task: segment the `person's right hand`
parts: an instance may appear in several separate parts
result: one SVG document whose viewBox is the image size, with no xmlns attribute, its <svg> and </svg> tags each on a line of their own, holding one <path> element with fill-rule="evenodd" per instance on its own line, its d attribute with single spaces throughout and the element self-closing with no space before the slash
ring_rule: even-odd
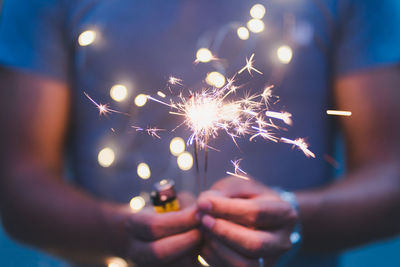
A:
<svg viewBox="0 0 400 267">
<path fill-rule="evenodd" d="M 180 203 L 182 208 L 179 212 L 155 213 L 152 208 L 147 208 L 131 216 L 127 221 L 128 230 L 131 234 L 131 239 L 128 246 L 127 257 L 140 266 L 195 266 L 196 262 L 196 252 L 201 240 L 201 234 L 197 228 L 199 223 L 195 215 L 197 210 L 195 204 L 185 207 L 184 201 L 180 198 Z"/>
</svg>

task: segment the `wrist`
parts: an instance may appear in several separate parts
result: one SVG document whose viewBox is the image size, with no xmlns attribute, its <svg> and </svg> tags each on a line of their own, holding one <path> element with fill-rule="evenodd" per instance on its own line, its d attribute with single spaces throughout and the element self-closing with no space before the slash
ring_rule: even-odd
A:
<svg viewBox="0 0 400 267">
<path fill-rule="evenodd" d="M 128 218 L 133 215 L 128 206 L 105 203 L 101 205 L 103 223 L 104 225 L 105 243 L 106 253 L 116 257 L 126 258 L 130 240 L 126 225 Z"/>
<path fill-rule="evenodd" d="M 296 195 L 292 192 L 286 191 L 278 188 L 274 188 L 274 190 L 279 196 L 282 200 L 290 204 L 292 208 L 296 211 L 297 215 L 297 221 L 293 228 L 291 233 L 289 237 L 292 245 L 292 248 L 281 258 L 280 263 L 284 262 L 288 262 L 297 254 L 301 247 L 302 241 L 302 227 L 300 217 L 300 211 L 298 201 Z"/>
</svg>

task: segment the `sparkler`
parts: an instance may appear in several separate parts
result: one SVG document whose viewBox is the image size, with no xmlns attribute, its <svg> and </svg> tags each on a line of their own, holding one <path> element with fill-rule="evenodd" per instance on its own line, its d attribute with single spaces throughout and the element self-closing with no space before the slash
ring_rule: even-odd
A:
<svg viewBox="0 0 400 267">
<path fill-rule="evenodd" d="M 185 124 L 191 133 L 187 141 L 187 145 L 194 145 L 194 150 L 196 170 L 199 175 L 199 165 L 198 154 L 200 149 L 204 149 L 204 186 L 206 186 L 206 178 L 209 146 L 209 140 L 217 137 L 221 132 L 225 132 L 233 141 L 237 145 L 236 139 L 250 134 L 250 141 L 258 137 L 275 142 L 282 142 L 291 144 L 299 148 L 308 157 L 315 157 L 306 144 L 303 139 L 297 139 L 293 141 L 289 139 L 276 137 L 274 130 L 281 129 L 273 123 L 273 119 L 281 120 L 288 125 L 292 124 L 291 114 L 287 112 L 277 112 L 268 110 L 270 101 L 273 96 L 272 91 L 273 86 L 266 87 L 261 94 L 246 95 L 235 99 L 229 96 L 237 91 L 241 86 L 235 85 L 235 77 L 245 70 L 252 76 L 252 71 L 263 74 L 253 66 L 254 62 L 254 54 L 252 54 L 248 60 L 246 57 L 246 65 L 241 69 L 221 88 L 212 87 L 203 89 L 197 92 L 190 91 L 186 97 L 181 91 L 177 101 L 170 99 L 169 102 L 158 99 L 152 96 L 147 96 L 148 99 L 169 107 L 171 109 L 169 113 L 175 115 L 181 116 L 185 119 L 178 127 Z M 229 174 L 244 179 L 246 173 L 239 168 L 239 161 L 232 161 L 235 168 L 235 172 L 226 172 Z"/>
</svg>

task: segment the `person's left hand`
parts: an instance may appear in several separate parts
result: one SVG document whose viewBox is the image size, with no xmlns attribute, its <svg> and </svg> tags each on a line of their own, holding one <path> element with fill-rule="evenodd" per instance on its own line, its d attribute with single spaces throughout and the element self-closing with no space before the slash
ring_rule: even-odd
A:
<svg viewBox="0 0 400 267">
<path fill-rule="evenodd" d="M 291 247 L 290 235 L 297 220 L 298 214 L 289 203 L 281 199 L 277 193 L 265 186 L 252 180 L 247 181 L 240 178 L 228 177 L 216 183 L 210 190 L 201 194 L 197 202 L 201 218 L 201 222 L 206 230 L 206 241 L 201 254 L 212 266 L 259 266 L 259 258 L 264 258 L 264 266 L 273 266 L 279 257 Z"/>
</svg>

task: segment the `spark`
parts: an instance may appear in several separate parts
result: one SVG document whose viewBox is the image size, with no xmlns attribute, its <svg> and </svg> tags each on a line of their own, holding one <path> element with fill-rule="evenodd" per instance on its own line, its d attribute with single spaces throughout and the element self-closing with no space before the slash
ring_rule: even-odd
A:
<svg viewBox="0 0 400 267">
<path fill-rule="evenodd" d="M 159 91 L 158 90 L 157 95 L 163 98 L 166 98 L 166 96 L 163 92 Z"/>
<path fill-rule="evenodd" d="M 247 174 L 247 173 L 240 168 L 240 163 L 242 160 L 243 159 L 240 159 L 236 160 L 231 160 L 231 164 L 232 163 L 234 167 L 234 171 L 237 175 L 240 171 L 240 173 L 248 175 Z"/>
<path fill-rule="evenodd" d="M 145 130 L 150 136 L 155 137 L 159 139 L 161 139 L 160 134 L 159 136 L 158 132 L 163 131 L 165 131 L 165 129 L 152 128 L 148 128 Z"/>
<path fill-rule="evenodd" d="M 126 115 L 130 115 L 126 113 L 125 113 L 109 108 L 109 104 L 100 104 L 95 101 L 85 92 L 84 91 L 85 96 L 97 107 L 99 111 L 99 115 L 106 115 L 110 113 L 117 113 Z"/>
<path fill-rule="evenodd" d="M 174 85 L 178 85 L 183 86 L 182 81 L 183 83 L 182 79 L 177 78 L 172 76 L 170 76 L 168 82 L 169 84 Z"/>
<path fill-rule="evenodd" d="M 255 137 L 260 136 L 264 138 L 274 142 L 278 142 L 279 139 L 272 134 L 269 130 L 263 128 L 252 126 L 251 128 L 255 129 L 257 132 L 253 135 L 251 136 L 249 140 L 252 141 Z"/>
<path fill-rule="evenodd" d="M 246 70 L 248 71 L 251 76 L 252 74 L 251 72 L 252 70 L 260 74 L 264 74 L 262 72 L 253 67 L 254 59 L 253 60 L 254 56 L 254 52 L 250 57 L 249 60 L 247 57 L 246 60 L 246 64 L 242 69 L 238 71 L 238 74 L 242 73 L 245 69 Z"/>
<path fill-rule="evenodd" d="M 227 171 L 226 174 L 239 178 L 246 180 L 250 180 L 250 178 L 246 176 L 234 173 Z"/>
<path fill-rule="evenodd" d="M 288 139 L 283 137 L 279 139 L 281 140 L 279 141 L 286 143 L 291 144 L 299 149 L 308 157 L 310 157 L 315 158 L 315 154 L 308 149 L 309 145 L 307 144 L 303 138 L 298 138 L 294 140 Z"/>
<path fill-rule="evenodd" d="M 350 111 L 333 110 L 332 110 L 328 110 L 325 112 L 329 115 L 347 116 L 351 116 L 352 114 L 352 112 Z"/>
<path fill-rule="evenodd" d="M 134 128 L 136 131 L 145 132 L 149 135 L 156 138 L 161 139 L 160 135 L 159 134 L 160 131 L 165 131 L 165 129 L 159 129 L 155 127 L 149 127 L 145 129 L 141 127 L 132 125 L 131 128 Z"/>
<path fill-rule="evenodd" d="M 272 92 L 272 88 L 274 88 L 274 85 L 269 85 L 271 86 L 267 86 L 264 90 L 262 94 L 262 97 L 264 101 L 265 105 L 269 106 L 270 102 L 270 100 L 273 96 Z"/>
<path fill-rule="evenodd" d="M 292 125 L 292 118 L 291 120 L 292 114 L 287 112 L 282 112 L 266 111 L 265 114 L 268 117 L 277 119 L 282 120 L 285 124 L 290 125 Z"/>
</svg>

